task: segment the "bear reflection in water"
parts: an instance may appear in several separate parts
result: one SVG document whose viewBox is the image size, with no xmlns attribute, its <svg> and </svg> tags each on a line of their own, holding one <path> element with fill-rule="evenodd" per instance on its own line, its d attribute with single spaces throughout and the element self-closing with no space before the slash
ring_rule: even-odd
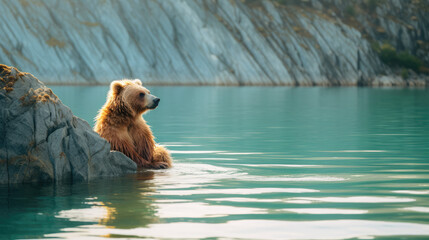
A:
<svg viewBox="0 0 429 240">
<path fill-rule="evenodd" d="M 151 109 L 155 109 L 161 100 L 150 93 L 150 91 L 143 86 L 140 80 L 137 79 L 133 80 L 118 80 L 111 83 L 106 102 L 96 117 L 96 123 L 94 129 L 102 137 L 111 143 L 111 149 L 122 152 L 136 162 L 139 167 L 148 168 L 161 169 L 168 168 L 172 166 L 170 154 L 164 147 L 156 144 L 151 130 L 142 117 L 142 114 Z"/>
</svg>

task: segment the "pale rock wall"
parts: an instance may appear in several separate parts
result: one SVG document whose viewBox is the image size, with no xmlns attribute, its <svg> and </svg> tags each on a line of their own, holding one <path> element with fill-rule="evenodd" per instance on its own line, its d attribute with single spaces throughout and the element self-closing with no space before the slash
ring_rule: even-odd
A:
<svg viewBox="0 0 429 240">
<path fill-rule="evenodd" d="M 260 1 L 255 4 L 237 0 L 150 0 L 146 1 L 80 0 L 27 0 L 15 1 L 3 0 L 0 18 L 0 63 L 12 65 L 37 75 L 47 83 L 72 84 L 87 84 L 108 83 L 114 79 L 129 78 L 141 78 L 145 83 L 167 84 L 250 85 L 346 85 L 369 84 L 380 75 L 392 74 L 389 68 L 381 62 L 360 29 L 344 22 L 341 15 L 346 1 L 327 0 L 323 1 L 314 0 L 304 5 L 282 5 L 275 1 Z M 392 35 L 403 27 L 381 17 L 382 24 Z M 402 31 L 403 47 L 411 47 L 413 40 Z M 427 36 L 427 20 L 418 20 L 419 28 Z M 385 11 L 397 11 L 394 5 L 393 10 L 382 8 L 376 10 L 382 17 Z M 362 23 L 371 27 L 366 17 L 358 15 Z M 339 12 L 331 11 L 335 7 Z"/>
</svg>

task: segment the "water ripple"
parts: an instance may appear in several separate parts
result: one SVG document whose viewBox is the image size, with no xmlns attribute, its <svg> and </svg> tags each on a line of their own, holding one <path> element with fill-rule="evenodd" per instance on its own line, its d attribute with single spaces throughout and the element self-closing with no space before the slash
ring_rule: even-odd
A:
<svg viewBox="0 0 429 240">
<path fill-rule="evenodd" d="M 340 150 L 338 151 L 321 151 L 319 152 L 334 153 L 380 153 L 389 152 L 385 150 Z"/>
<path fill-rule="evenodd" d="M 302 177 L 280 176 L 272 176 L 268 177 L 264 176 L 256 176 L 246 175 L 248 176 L 244 176 L 240 177 L 240 180 L 248 181 L 269 182 L 335 182 L 349 180 L 346 178 L 339 177 L 323 176 L 308 176 Z"/>
<path fill-rule="evenodd" d="M 278 202 L 282 202 L 282 200 L 280 199 L 270 199 L 254 198 L 250 198 L 237 197 L 233 198 L 208 198 L 204 200 L 211 201 L 215 201 L 219 202 L 223 201 L 232 202 L 250 202 L 250 203 L 254 202 L 267 203 Z"/>
<path fill-rule="evenodd" d="M 287 208 L 285 209 L 281 209 L 282 211 L 291 212 L 302 214 L 364 214 L 368 213 L 368 210 L 347 209 L 345 209 L 325 208 Z"/>
<path fill-rule="evenodd" d="M 164 190 L 158 191 L 158 195 L 170 195 L 183 196 L 187 195 L 206 194 L 232 194 L 241 195 L 254 194 L 277 193 L 308 193 L 319 192 L 319 190 L 302 188 L 234 188 L 230 189 L 204 189 L 182 190 Z"/>
<path fill-rule="evenodd" d="M 261 239 L 284 240 L 293 239 L 297 240 L 304 239 L 310 239 L 321 240 L 328 239 L 335 240 L 339 239 L 364 238 L 402 236 L 429 236 L 429 225 L 425 224 L 382 221 L 360 220 L 347 220 L 299 221 L 259 220 L 235 220 L 222 223 L 179 222 L 151 224 L 146 228 L 120 229 L 102 228 L 96 225 L 82 226 L 78 228 L 63 229 L 69 233 L 60 232 L 53 234 L 46 234 L 45 237 L 61 237 L 80 236 L 84 233 L 94 236 L 105 236 L 112 235 L 128 237 L 132 236 L 150 238 L 193 239 L 224 238 L 227 239 Z"/>
<path fill-rule="evenodd" d="M 424 195 L 429 194 L 429 190 L 396 190 L 391 192 L 402 194 L 420 195 Z"/>
<path fill-rule="evenodd" d="M 231 215 L 250 214 L 265 214 L 268 212 L 267 209 L 257 208 L 242 207 L 238 207 L 218 205 L 210 205 L 206 203 L 200 202 L 191 202 L 189 203 L 183 203 L 161 204 L 157 204 L 158 212 L 159 217 L 166 218 L 205 218 L 222 217 Z"/>
<path fill-rule="evenodd" d="M 389 196 L 385 197 L 367 196 L 353 196 L 351 197 L 322 197 L 318 198 L 314 197 L 308 197 L 290 198 L 287 200 L 302 200 L 314 202 L 321 202 L 342 203 L 394 203 L 413 202 L 417 200 L 410 198 L 389 197 Z"/>
<path fill-rule="evenodd" d="M 205 154 L 216 153 L 220 153 L 223 151 L 204 151 L 188 150 L 170 150 L 168 151 L 172 154 Z"/>
<path fill-rule="evenodd" d="M 429 207 L 405 207 L 407 208 L 403 208 L 403 210 L 415 211 L 416 212 L 429 213 Z"/>
<path fill-rule="evenodd" d="M 246 175 L 246 173 L 240 173 L 237 169 L 233 168 L 229 168 L 211 165 L 212 164 L 197 164 L 177 163 L 172 169 L 165 171 L 158 171 L 156 176 L 151 182 L 156 184 L 160 189 L 181 188 L 186 188 L 206 186 L 211 183 L 225 179 L 234 178 L 238 178 L 241 176 Z"/>
<path fill-rule="evenodd" d="M 261 168 L 268 167 L 279 168 L 277 167 L 286 168 L 308 168 L 321 167 L 325 167 L 322 165 L 308 165 L 290 164 L 234 164 L 230 163 L 232 164 L 224 164 L 227 165 L 243 166 L 248 167 L 256 167 Z"/>
<path fill-rule="evenodd" d="M 257 152 L 219 152 L 216 154 L 227 155 L 260 155 L 265 153 Z"/>
</svg>

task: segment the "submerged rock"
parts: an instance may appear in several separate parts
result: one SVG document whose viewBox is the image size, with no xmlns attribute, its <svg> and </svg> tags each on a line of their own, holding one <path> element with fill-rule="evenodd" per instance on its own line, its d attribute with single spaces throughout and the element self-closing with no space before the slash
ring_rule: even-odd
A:
<svg viewBox="0 0 429 240">
<path fill-rule="evenodd" d="M 136 171 L 135 163 L 120 152 L 111 152 L 109 143 L 92 130 L 87 122 L 73 115 L 70 109 L 63 104 L 53 92 L 31 74 L 20 72 L 15 68 L 0 64 L 0 184 L 32 182 L 54 182 L 88 180 L 103 176 L 112 176 Z"/>
</svg>

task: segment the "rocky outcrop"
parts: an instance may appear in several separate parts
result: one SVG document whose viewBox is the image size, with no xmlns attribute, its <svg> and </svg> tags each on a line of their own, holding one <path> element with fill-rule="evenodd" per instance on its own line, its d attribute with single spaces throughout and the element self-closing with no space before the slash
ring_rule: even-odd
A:
<svg viewBox="0 0 429 240">
<path fill-rule="evenodd" d="M 371 41 L 375 41 L 381 44 L 387 42 L 399 51 L 406 51 L 411 53 L 421 59 L 427 64 L 429 63 L 429 18 L 427 16 L 429 12 L 429 2 L 422 0 L 391 0 L 387 1 L 375 0 L 359 0 L 349 1 L 327 0 L 312 0 L 313 7 L 320 6 L 320 11 L 332 12 L 343 22 L 361 32 L 365 39 Z"/>
<path fill-rule="evenodd" d="M 341 1 L 337 0 L 313 0 L 306 3 L 307 6 L 316 8 L 320 11 L 336 16 L 338 20 L 357 30 L 361 33 L 365 40 L 371 44 L 372 49 L 376 51 L 383 62 L 387 64 L 383 66 L 374 78 L 362 79 L 362 85 L 385 86 L 424 86 L 429 84 L 429 18 L 425 17 L 429 14 L 429 2 L 420 0 L 392 0 L 388 1 L 374 0 Z M 393 51 L 383 53 L 379 46 L 386 46 Z M 401 63 L 398 63 L 398 59 L 391 59 L 396 56 L 391 56 L 395 51 Z"/>
<path fill-rule="evenodd" d="M 260 0 L 189 0 L 185 1 L 171 0 L 137 1 L 33 0 L 11 1 L 3 0 L 0 29 L 0 62 L 25 68 L 43 78 L 46 83 L 87 84 L 107 83 L 114 79 L 127 78 L 141 78 L 148 83 L 165 84 L 252 85 L 370 85 L 384 75 L 398 75 L 402 69 L 385 65 L 372 45 L 372 41 L 379 43 L 388 41 L 399 51 L 406 51 L 429 62 L 425 48 L 429 43 L 427 12 L 427 1 L 396 0 L 388 1 L 364 0 L 352 1 L 330 0 L 292 1 Z M 408 83 L 404 78 L 399 78 L 400 83 Z"/>
<path fill-rule="evenodd" d="M 88 123 L 74 116 L 69 108 L 64 105 L 53 92 L 31 74 L 19 71 L 15 68 L 0 64 L 0 184 L 5 184 L 29 182 L 57 182 L 84 181 L 103 176 L 111 176 L 123 174 L 129 172 L 135 172 L 136 166 L 134 162 L 120 152 L 111 152 L 109 143 L 92 130 Z"/>
</svg>

